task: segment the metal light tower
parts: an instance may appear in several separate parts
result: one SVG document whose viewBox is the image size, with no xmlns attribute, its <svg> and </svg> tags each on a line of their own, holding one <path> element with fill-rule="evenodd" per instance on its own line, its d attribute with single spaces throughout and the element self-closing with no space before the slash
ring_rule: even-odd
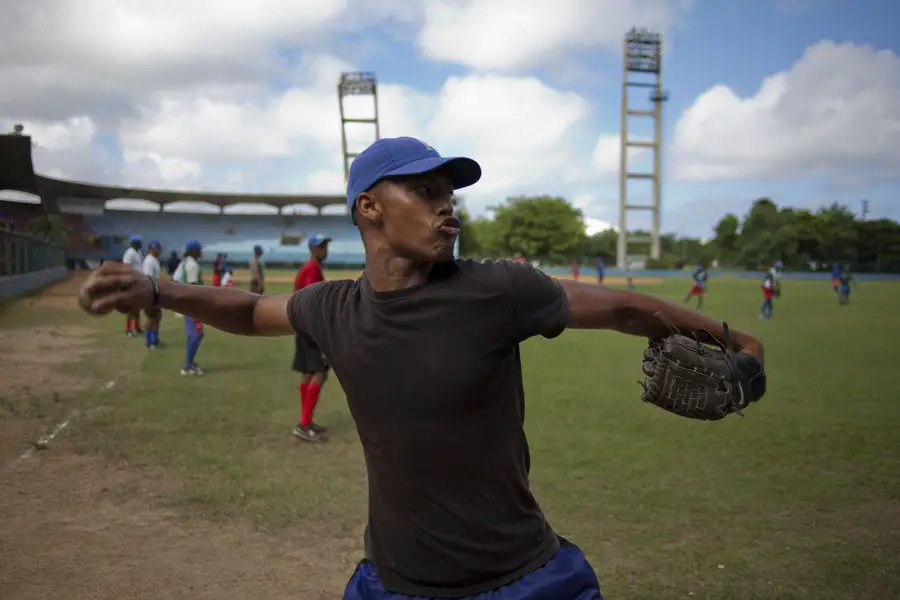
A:
<svg viewBox="0 0 900 600">
<path fill-rule="evenodd" d="M 621 126 L 619 216 L 619 230 L 617 252 L 617 267 L 625 268 L 629 244 L 650 243 L 650 257 L 658 260 L 660 256 L 660 206 L 662 165 L 662 104 L 668 100 L 668 94 L 662 90 L 662 42 L 660 34 L 634 28 L 626 34 L 624 42 L 624 62 L 621 109 Z M 628 236 L 627 212 L 648 209 L 652 215 L 651 236 Z M 628 163 L 628 150 L 633 147 L 650 149 L 653 153 L 653 167 L 651 173 L 630 171 Z M 652 204 L 633 204 L 628 200 L 629 180 L 652 180 Z M 653 118 L 653 139 L 631 139 L 629 135 L 629 119 L 633 116 Z M 633 109 L 628 88 L 643 88 L 649 90 L 652 109 Z"/>
<path fill-rule="evenodd" d="M 354 73 L 342 73 L 337 86 L 341 123 L 343 162 L 345 181 L 349 175 L 349 166 L 353 159 L 358 156 L 358 152 L 348 152 L 347 123 L 361 123 L 374 125 L 375 142 L 380 138 L 380 131 L 378 114 L 377 81 L 374 73 L 366 72 L 356 72 Z M 371 96 L 374 104 L 373 118 L 347 117 L 345 111 L 344 98 L 348 96 Z"/>
</svg>

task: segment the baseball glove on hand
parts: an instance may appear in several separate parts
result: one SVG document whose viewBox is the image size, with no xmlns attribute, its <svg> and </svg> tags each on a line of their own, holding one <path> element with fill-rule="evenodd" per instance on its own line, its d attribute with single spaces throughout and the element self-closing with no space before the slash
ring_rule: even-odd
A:
<svg viewBox="0 0 900 600">
<path fill-rule="evenodd" d="M 766 378 L 763 366 L 757 358 L 745 353 L 736 353 L 732 350 L 728 327 L 724 325 L 726 340 L 716 348 L 703 344 L 699 340 L 676 333 L 665 338 L 651 339 L 643 357 L 643 400 L 684 417 L 702 420 L 719 420 L 732 413 L 739 413 L 751 403 L 757 401 L 765 394 Z"/>
</svg>

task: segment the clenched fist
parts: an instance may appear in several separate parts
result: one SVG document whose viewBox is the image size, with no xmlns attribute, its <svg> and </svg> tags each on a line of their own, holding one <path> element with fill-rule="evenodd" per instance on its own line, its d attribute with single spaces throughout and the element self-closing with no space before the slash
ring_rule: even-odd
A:
<svg viewBox="0 0 900 600">
<path fill-rule="evenodd" d="M 79 294 L 79 304 L 84 311 L 96 315 L 108 314 L 114 310 L 124 313 L 137 309 L 144 309 L 152 307 L 156 293 L 154 283 L 150 277 L 134 270 L 131 266 L 116 261 L 106 261 L 88 277 Z"/>
</svg>

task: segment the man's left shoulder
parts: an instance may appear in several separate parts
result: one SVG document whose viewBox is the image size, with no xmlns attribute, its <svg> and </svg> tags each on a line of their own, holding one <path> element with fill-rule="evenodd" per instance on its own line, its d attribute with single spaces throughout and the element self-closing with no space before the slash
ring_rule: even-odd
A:
<svg viewBox="0 0 900 600">
<path fill-rule="evenodd" d="M 462 258 L 456 259 L 451 263 L 446 265 L 443 269 L 450 275 L 456 275 L 460 281 L 489 286 L 507 286 L 509 281 L 509 267 L 519 266 L 512 261 L 493 259 L 478 259 Z"/>
<path fill-rule="evenodd" d="M 558 286 L 558 281 L 537 268 L 529 262 L 521 262 L 505 259 L 486 259 L 482 260 L 468 259 L 457 259 L 454 263 L 455 268 L 459 275 L 458 280 L 466 286 L 476 290 L 507 293 L 516 293 L 516 290 L 544 287 L 552 282 Z"/>
</svg>

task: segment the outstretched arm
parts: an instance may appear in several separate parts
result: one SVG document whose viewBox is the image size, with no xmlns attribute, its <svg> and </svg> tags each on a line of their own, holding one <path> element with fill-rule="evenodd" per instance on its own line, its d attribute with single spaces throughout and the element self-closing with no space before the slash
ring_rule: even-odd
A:
<svg viewBox="0 0 900 600">
<path fill-rule="evenodd" d="M 287 308 L 290 295 L 267 296 L 249 293 L 238 289 L 179 284 L 164 280 L 158 280 L 158 296 L 150 278 L 134 271 L 128 266 L 117 262 L 107 261 L 88 278 L 80 292 L 79 303 L 86 312 L 99 315 L 116 310 L 122 312 L 153 307 L 156 297 L 156 306 L 185 314 L 215 328 L 234 334 L 260 336 L 291 335 L 294 331 L 288 316 Z"/>
<path fill-rule="evenodd" d="M 268 296 L 250 293 L 236 288 L 228 288 L 185 285 L 159 280 L 159 307 L 190 316 L 210 326 L 233 334 L 255 336 L 276 336 L 293 334 L 294 330 L 288 318 L 287 309 L 290 294 Z"/>
<path fill-rule="evenodd" d="M 604 286 L 564 280 L 560 282 L 567 296 L 569 305 L 569 328 L 582 329 L 609 329 L 632 335 L 651 338 L 662 338 L 672 333 L 671 325 L 686 335 L 694 334 L 703 342 L 725 341 L 725 334 L 722 324 L 707 317 L 698 312 L 659 298 L 637 292 L 611 289 Z M 735 350 L 753 355 L 763 361 L 763 345 L 755 338 L 747 334 L 730 329 L 729 333 Z"/>
</svg>

